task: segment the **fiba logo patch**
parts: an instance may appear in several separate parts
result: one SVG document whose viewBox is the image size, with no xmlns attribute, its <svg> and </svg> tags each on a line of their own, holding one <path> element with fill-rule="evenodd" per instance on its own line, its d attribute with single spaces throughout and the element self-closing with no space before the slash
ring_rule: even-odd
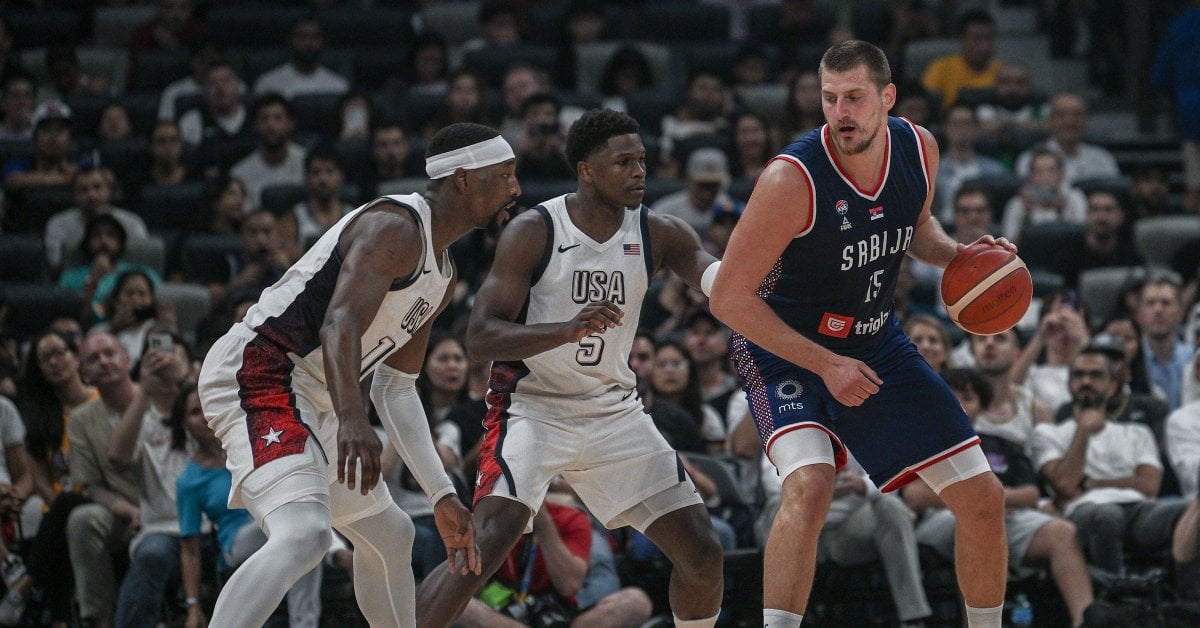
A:
<svg viewBox="0 0 1200 628">
<path fill-rule="evenodd" d="M 845 216 L 848 211 L 848 202 L 843 199 L 838 201 L 835 205 L 835 209 L 839 215 Z"/>
<path fill-rule="evenodd" d="M 777 384 L 775 391 L 775 395 L 778 399 L 785 400 L 790 400 L 798 398 L 803 392 L 803 388 L 800 383 L 794 380 L 788 380 Z"/>
<path fill-rule="evenodd" d="M 775 396 L 777 401 L 776 412 L 781 414 L 788 411 L 804 410 L 804 404 L 797 400 L 803 393 L 803 387 L 797 380 L 787 380 L 779 383 L 775 387 Z"/>
</svg>

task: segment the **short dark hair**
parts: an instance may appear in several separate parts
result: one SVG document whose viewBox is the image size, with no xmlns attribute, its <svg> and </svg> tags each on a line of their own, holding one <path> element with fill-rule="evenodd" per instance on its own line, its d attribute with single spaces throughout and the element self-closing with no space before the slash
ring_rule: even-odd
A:
<svg viewBox="0 0 1200 628">
<path fill-rule="evenodd" d="M 960 391 L 969 390 L 974 392 L 979 398 L 982 409 L 990 406 L 994 398 L 994 390 L 990 382 L 977 370 L 973 368 L 953 368 L 946 371 L 942 376 L 948 386 L 954 391 Z"/>
<path fill-rule="evenodd" d="M 304 160 L 304 169 L 306 172 L 315 161 L 325 161 L 333 163 L 340 170 L 344 172 L 344 168 L 337 153 L 331 146 L 325 145 L 319 145 L 307 153 Z"/>
<path fill-rule="evenodd" d="M 993 210 L 988 186 L 977 180 L 968 180 L 961 184 L 954 194 L 952 204 L 956 207 L 959 200 L 966 195 L 977 194 L 982 194 L 988 202 L 989 208 Z"/>
<path fill-rule="evenodd" d="M 973 9 L 964 12 L 958 19 L 956 25 L 956 34 L 960 37 L 964 35 L 969 27 L 975 25 L 982 25 L 990 27 L 995 27 L 996 22 L 992 15 L 987 11 L 982 9 Z"/>
<path fill-rule="evenodd" d="M 499 131 L 488 126 L 475 123 L 464 122 L 451 124 L 441 129 L 430 139 L 425 154 L 426 159 L 474 144 L 500 136 Z"/>
<path fill-rule="evenodd" d="M 109 213 L 102 213 L 92 217 L 86 222 L 83 240 L 80 243 L 80 249 L 86 259 L 90 259 L 91 255 L 88 249 L 88 243 L 92 236 L 100 229 L 106 227 L 113 229 L 118 236 L 120 244 L 117 256 L 120 257 L 124 254 L 128 237 L 126 229 L 115 216 Z"/>
<path fill-rule="evenodd" d="M 283 107 L 289 119 L 295 119 L 294 110 L 290 102 L 279 93 L 269 92 L 256 97 L 252 103 L 250 119 L 251 121 L 255 120 L 262 109 L 272 105 L 278 105 Z"/>
<path fill-rule="evenodd" d="M 528 97 L 522 105 L 520 113 L 522 117 L 526 116 L 532 107 L 544 104 L 549 104 L 553 105 L 556 113 L 561 112 L 562 107 L 562 103 L 560 99 L 552 93 L 548 92 L 537 92 Z"/>
<path fill-rule="evenodd" d="M 824 54 L 820 62 L 820 71 L 846 72 L 861 65 L 866 66 L 874 83 L 881 89 L 893 81 L 890 65 L 884 52 L 876 46 L 868 42 L 860 40 L 848 40 L 830 47 Z"/>
<path fill-rule="evenodd" d="M 583 161 L 605 145 L 611 137 L 633 133 L 637 134 L 640 130 L 640 124 L 626 113 L 607 109 L 591 109 L 586 112 L 569 127 L 566 143 L 566 153 L 567 159 L 573 170 L 577 171 L 579 162 Z"/>
</svg>

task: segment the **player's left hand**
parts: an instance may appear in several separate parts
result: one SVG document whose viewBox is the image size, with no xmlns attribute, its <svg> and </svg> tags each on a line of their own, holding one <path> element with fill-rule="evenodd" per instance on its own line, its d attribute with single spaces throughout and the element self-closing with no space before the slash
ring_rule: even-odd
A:
<svg viewBox="0 0 1200 628">
<path fill-rule="evenodd" d="M 365 419 L 354 421 L 340 420 L 337 435 L 338 457 L 338 483 L 346 485 L 351 491 L 356 488 L 355 472 L 361 465 L 361 476 L 358 481 L 361 494 L 366 495 L 378 482 L 381 476 L 381 462 L 382 444 L 373 427 Z"/>
<path fill-rule="evenodd" d="M 1003 247 L 1015 255 L 1018 251 L 1017 246 L 1011 242 L 1007 238 L 1001 237 L 997 238 L 991 235 L 983 235 L 970 245 L 959 243 L 957 246 L 956 253 L 960 253 L 969 246 L 976 244 L 985 244 Z"/>
<path fill-rule="evenodd" d="M 447 551 L 447 570 L 452 573 L 457 572 L 463 575 L 470 573 L 481 574 L 481 564 L 479 558 L 479 550 L 476 544 L 472 513 L 463 506 L 456 495 L 451 494 L 444 497 L 435 505 L 435 523 Z"/>
</svg>

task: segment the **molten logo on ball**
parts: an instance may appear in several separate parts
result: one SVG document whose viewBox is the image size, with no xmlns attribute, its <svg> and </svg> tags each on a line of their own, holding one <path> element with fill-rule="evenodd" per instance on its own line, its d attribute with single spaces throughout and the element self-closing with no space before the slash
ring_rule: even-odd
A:
<svg viewBox="0 0 1200 628">
<path fill-rule="evenodd" d="M 975 244 L 966 248 L 955 257 L 947 267 L 942 280 L 942 297 L 952 321 L 968 332 L 979 335 L 993 335 L 1010 329 L 1020 321 L 1029 307 L 1032 297 L 1032 279 L 1023 261 L 1008 250 L 997 245 Z"/>
</svg>

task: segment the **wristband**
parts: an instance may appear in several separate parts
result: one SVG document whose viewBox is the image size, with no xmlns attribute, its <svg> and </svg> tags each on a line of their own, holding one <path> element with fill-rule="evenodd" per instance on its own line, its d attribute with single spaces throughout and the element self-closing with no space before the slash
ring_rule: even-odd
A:
<svg viewBox="0 0 1200 628">
<path fill-rule="evenodd" d="M 702 293 L 707 297 L 711 297 L 711 293 L 714 282 L 721 263 L 719 259 L 709 265 L 702 274 L 700 285 Z"/>
</svg>

